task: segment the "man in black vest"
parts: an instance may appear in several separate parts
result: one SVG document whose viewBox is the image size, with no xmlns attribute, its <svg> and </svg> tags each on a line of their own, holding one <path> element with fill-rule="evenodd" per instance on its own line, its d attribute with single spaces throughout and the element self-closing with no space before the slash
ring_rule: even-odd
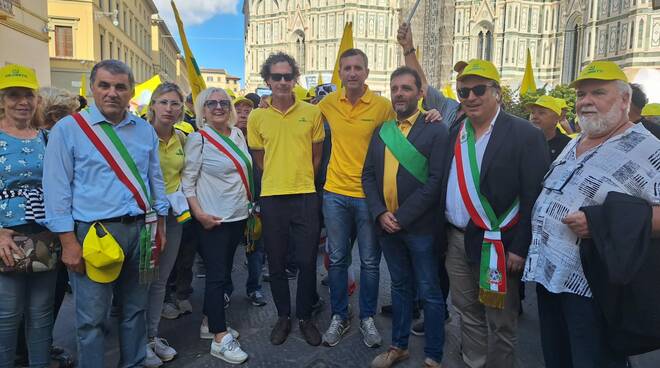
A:
<svg viewBox="0 0 660 368">
<path fill-rule="evenodd" d="M 444 340 L 444 324 L 437 321 L 444 321 L 444 302 L 438 278 L 438 251 L 435 240 L 436 229 L 445 223 L 438 208 L 441 203 L 441 188 L 447 157 L 448 132 L 444 124 L 424 124 L 424 118 L 418 109 L 418 100 L 422 97 L 420 76 L 416 71 L 407 67 L 400 67 L 391 76 L 391 87 L 392 103 L 397 116 L 396 120 L 386 122 L 374 132 L 368 150 L 362 174 L 362 183 L 370 213 L 376 225 L 379 240 L 390 271 L 393 312 L 392 344 L 389 350 L 376 357 L 370 365 L 375 368 L 386 368 L 408 357 L 408 339 L 410 332 L 415 283 L 424 307 L 426 326 L 425 367 L 439 367 L 442 360 Z"/>
<path fill-rule="evenodd" d="M 519 291 L 520 277 L 531 238 L 531 226 L 530 219 L 532 208 L 541 188 L 541 181 L 550 161 L 544 135 L 527 121 L 508 114 L 500 109 L 501 94 L 499 73 L 493 64 L 484 60 L 471 60 L 457 79 L 457 91 L 466 119 L 450 128 L 450 159 L 447 166 L 446 211 L 448 247 L 446 261 L 453 304 L 461 318 L 462 353 L 465 364 L 470 367 L 509 368 L 515 365 L 514 353 L 519 305 Z"/>
</svg>

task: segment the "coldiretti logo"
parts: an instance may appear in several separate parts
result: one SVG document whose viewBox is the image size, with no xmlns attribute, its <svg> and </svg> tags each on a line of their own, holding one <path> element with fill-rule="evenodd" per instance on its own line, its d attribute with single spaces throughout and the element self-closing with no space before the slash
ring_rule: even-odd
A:
<svg viewBox="0 0 660 368">
<path fill-rule="evenodd" d="M 23 73 L 18 69 L 12 69 L 9 73 L 4 76 L 6 78 L 14 78 L 18 77 L 21 78 L 26 78 L 28 77 L 27 74 Z"/>
<path fill-rule="evenodd" d="M 588 67 L 585 73 L 586 74 L 600 73 L 604 72 L 603 70 L 596 67 L 596 66 L 593 65 Z"/>
<path fill-rule="evenodd" d="M 305 117 L 301 117 L 299 120 L 300 123 L 306 123 L 310 121 Z"/>
</svg>

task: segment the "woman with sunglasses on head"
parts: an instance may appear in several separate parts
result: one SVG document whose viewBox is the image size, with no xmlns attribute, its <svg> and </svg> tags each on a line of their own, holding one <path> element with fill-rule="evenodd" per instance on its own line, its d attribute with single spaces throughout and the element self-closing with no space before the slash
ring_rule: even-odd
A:
<svg viewBox="0 0 660 368">
<path fill-rule="evenodd" d="M 166 194 L 170 205 L 166 226 L 166 246 L 159 256 L 159 270 L 158 279 L 151 283 L 149 290 L 149 297 L 147 313 L 147 334 L 149 339 L 146 349 L 145 367 L 159 367 L 162 363 L 174 359 L 177 353 L 168 343 L 165 339 L 158 337 L 158 329 L 165 298 L 167 280 L 174 266 L 179 250 L 183 228 L 182 223 L 189 218 L 187 203 L 181 189 L 181 176 L 184 165 L 184 153 L 185 135 L 173 126 L 183 118 L 184 95 L 180 88 L 174 83 L 165 82 L 159 85 L 153 92 L 148 108 L 147 117 L 156 132 L 159 139 L 159 156 L 161 169 L 165 183 Z"/>
<path fill-rule="evenodd" d="M 224 305 L 225 286 L 231 273 L 234 256 L 237 246 L 243 238 L 249 214 L 252 164 L 245 138 L 240 129 L 234 126 L 237 120 L 236 111 L 226 91 L 219 88 L 208 88 L 198 95 L 195 102 L 195 110 L 200 130 L 189 135 L 185 147 L 186 162 L 182 180 L 183 189 L 193 215 L 200 225 L 200 239 L 199 250 L 207 270 L 204 300 L 204 319 L 200 328 L 200 338 L 213 338 L 210 354 L 231 364 L 242 364 L 248 357 L 236 339 L 238 334 L 227 326 Z"/>
<path fill-rule="evenodd" d="M 8 65 L 0 69 L 0 161 L 3 167 L 0 182 L 0 367 L 6 368 L 13 367 L 19 326 L 24 316 L 30 367 L 48 367 L 50 363 L 50 351 L 52 336 L 54 298 L 58 253 L 54 241 L 55 236 L 38 223 L 44 218 L 41 181 L 46 140 L 45 133 L 35 128 L 35 115 L 39 99 L 37 95 L 38 83 L 34 70 L 20 65 Z"/>
</svg>

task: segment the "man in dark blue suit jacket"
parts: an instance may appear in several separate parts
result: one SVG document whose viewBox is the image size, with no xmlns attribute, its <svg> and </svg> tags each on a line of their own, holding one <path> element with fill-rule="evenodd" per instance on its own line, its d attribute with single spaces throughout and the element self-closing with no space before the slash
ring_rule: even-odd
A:
<svg viewBox="0 0 660 368">
<path fill-rule="evenodd" d="M 443 179 L 447 160 L 448 130 L 444 124 L 426 124 L 417 104 L 422 95 L 420 75 L 412 69 L 402 66 L 391 75 L 391 91 L 393 107 L 397 115 L 396 121 L 386 122 L 374 132 L 367 154 L 363 170 L 362 181 L 369 210 L 376 225 L 380 243 L 390 272 L 393 313 L 392 343 L 390 349 L 376 357 L 372 363 L 372 367 L 388 367 L 408 357 L 408 340 L 411 322 L 415 284 L 424 307 L 426 326 L 425 365 L 438 368 L 443 356 L 444 329 L 444 302 L 438 279 L 438 248 L 435 241 L 438 227 L 444 225 L 441 196 Z"/>
</svg>

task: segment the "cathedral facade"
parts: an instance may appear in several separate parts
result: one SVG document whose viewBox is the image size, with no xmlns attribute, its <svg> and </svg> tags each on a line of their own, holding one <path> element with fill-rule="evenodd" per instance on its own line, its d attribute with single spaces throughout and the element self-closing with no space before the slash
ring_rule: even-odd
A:
<svg viewBox="0 0 660 368">
<path fill-rule="evenodd" d="M 660 63 L 660 11 L 653 9 L 652 0 L 422 0 L 412 23 L 416 46 L 429 81 L 434 86 L 440 87 L 453 82 L 457 74 L 451 68 L 456 61 L 477 58 L 489 59 L 498 67 L 504 83 L 517 87 L 524 73 L 527 49 L 529 49 L 538 86 L 569 83 L 585 65 L 594 60 L 612 60 L 628 71 L 646 67 L 658 70 Z M 290 52 L 299 61 L 303 75 L 301 83 L 314 85 L 320 74 L 327 83 L 332 72 L 344 23 L 353 20 L 355 45 L 369 55 L 371 73 L 368 82 L 373 89 L 388 96 L 388 74 L 403 62 L 402 52 L 396 41 L 397 25 L 403 21 L 416 0 L 246 0 L 243 9 L 246 23 L 245 58 L 246 91 L 264 85 L 258 73 L 261 64 L 270 53 L 279 50 Z"/>
</svg>

